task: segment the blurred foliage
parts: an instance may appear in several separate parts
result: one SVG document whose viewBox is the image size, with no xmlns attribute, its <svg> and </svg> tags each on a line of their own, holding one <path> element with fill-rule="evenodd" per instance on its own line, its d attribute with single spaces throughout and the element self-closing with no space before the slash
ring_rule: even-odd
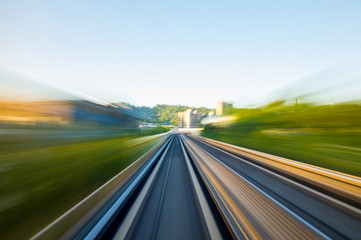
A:
<svg viewBox="0 0 361 240">
<path fill-rule="evenodd" d="M 87 196 L 154 146 L 158 140 L 154 140 L 140 144 L 129 144 L 128 140 L 147 135 L 165 132 L 165 128 L 153 128 L 148 131 L 109 129 L 87 129 L 83 131 L 76 129 L 3 129 L 4 133 L 0 137 L 0 231 L 1 239 L 28 239 Z"/>
<path fill-rule="evenodd" d="M 187 109 L 192 107 L 181 105 L 172 105 L 158 104 L 153 107 L 154 108 L 147 107 L 141 106 L 143 107 L 139 107 L 131 106 L 136 110 L 141 112 L 145 118 L 146 119 L 155 123 L 168 124 L 175 126 L 179 125 L 178 124 L 178 113 L 187 110 Z M 200 107 L 198 108 L 192 108 L 197 110 L 198 110 L 200 114 L 204 114 L 205 115 L 211 111 L 213 110 L 204 107 Z"/>
<path fill-rule="evenodd" d="M 153 122 L 162 123 L 168 123 L 172 125 L 178 125 L 178 112 L 182 112 L 189 108 L 187 106 L 175 105 L 162 105 L 158 104 L 153 108 L 152 115 L 152 120 Z"/>
<path fill-rule="evenodd" d="M 361 176 L 361 104 L 352 102 L 346 103 L 319 105 L 310 103 L 300 103 L 297 101 L 290 103 L 283 100 L 279 100 L 258 108 L 248 108 L 234 109 L 233 112 L 237 117 L 237 121 L 230 124 L 218 126 L 206 126 L 203 136 L 262 151 L 304 162 L 339 171 L 359 176 Z"/>
</svg>

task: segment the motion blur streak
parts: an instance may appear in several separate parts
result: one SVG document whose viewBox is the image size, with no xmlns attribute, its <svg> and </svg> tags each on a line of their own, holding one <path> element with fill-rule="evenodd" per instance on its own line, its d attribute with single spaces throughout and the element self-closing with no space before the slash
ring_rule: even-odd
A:
<svg viewBox="0 0 361 240">
<path fill-rule="evenodd" d="M 246 101 L 235 101 L 233 106 L 224 108 L 223 115 L 212 115 L 202 120 L 206 127 L 201 136 L 264 152 L 321 167 L 361 177 L 361 74 L 361 63 L 340 64 L 329 68 L 262 95 L 253 97 Z"/>
<path fill-rule="evenodd" d="M 240 156 L 250 158 L 255 162 L 275 171 L 282 173 L 317 187 L 325 189 L 339 196 L 340 198 L 358 205 L 361 203 L 361 178 L 338 172 L 298 162 L 268 154 L 224 143 L 210 139 L 200 138 L 205 142 L 215 144 L 222 149 Z"/>
<path fill-rule="evenodd" d="M 342 239 L 346 238 L 357 239 L 360 235 L 361 213 L 359 202 L 349 202 L 348 196 L 339 195 L 339 190 L 329 185 L 329 181 L 337 181 L 339 187 L 347 189 L 350 183 L 354 183 L 352 195 L 358 200 L 361 196 L 361 186 L 359 178 L 322 169 L 322 175 L 332 180 L 326 180 L 318 177 L 321 169 L 314 166 L 300 164 L 296 169 L 295 162 L 285 159 L 278 159 L 283 162 L 285 171 L 269 167 L 268 161 L 274 161 L 274 156 L 258 152 L 256 153 L 262 156 L 263 161 L 258 160 L 257 155 L 247 156 L 246 153 L 254 151 L 202 138 L 187 137 L 185 141 L 191 152 L 194 160 L 198 164 L 199 170 L 207 180 L 209 187 L 214 189 L 215 199 L 221 199 L 218 203 L 220 209 L 226 209 L 227 213 L 223 213 L 237 238 L 244 237 L 254 239 L 260 238 L 285 239 L 318 239 L 323 238 Z M 301 166 L 308 171 L 313 171 L 313 175 L 309 175 L 305 177 L 315 183 L 314 187 L 301 179 L 296 179 L 292 173 L 299 171 Z M 240 226 L 241 230 L 233 227 Z M 293 170 L 286 170 L 293 167 Z M 226 208 L 221 206 L 226 204 Z M 239 224 L 234 224 L 235 220 Z"/>
<path fill-rule="evenodd" d="M 206 174 L 213 186 L 220 195 L 237 222 L 239 226 L 244 227 L 245 237 L 252 239 L 262 238 L 283 239 L 318 239 L 322 236 L 307 225 L 290 214 L 261 192 L 245 179 L 238 175 L 215 159 L 205 154 L 201 149 L 191 142 L 188 142 L 189 147 L 193 149 L 195 156 L 198 155 L 198 160 L 202 169 Z M 236 236 L 239 238 L 242 236 Z"/>
<path fill-rule="evenodd" d="M 106 237 L 113 235 L 114 239 L 208 239 L 217 236 L 217 238 L 221 237 L 221 229 L 223 223 L 216 219 L 213 212 L 208 212 L 207 219 L 205 219 L 205 209 L 210 209 L 208 202 L 199 198 L 200 188 L 197 191 L 194 183 L 199 181 L 189 173 L 193 171 L 191 165 L 187 165 L 187 158 L 182 148 L 181 139 L 178 134 L 173 134 L 174 138 L 161 158 L 139 194 L 125 216 L 120 216 L 112 223 L 116 226 L 114 233 L 110 231 Z M 213 229 L 209 229 L 209 221 L 222 225 L 219 227 L 213 223 Z"/>
<path fill-rule="evenodd" d="M 160 134 L 169 130 L 169 122 L 166 127 L 152 123 L 138 123 L 144 119 L 141 113 L 124 103 L 107 103 L 83 94 L 74 94 L 53 86 L 47 86 L 8 75 L 1 80 L 0 109 L 0 232 L 5 239 L 26 239 L 32 236 L 36 239 L 71 238 L 123 238 L 136 239 L 142 237 L 156 239 L 180 238 L 195 239 L 201 238 L 278 239 L 357 239 L 361 234 L 361 167 L 360 163 L 361 149 L 361 101 L 335 102 L 309 101 L 306 97 L 295 95 L 257 107 L 235 108 L 232 103 L 221 101 L 215 115 L 209 108 L 203 114 L 196 114 L 197 110 L 188 109 L 190 126 L 168 134 Z M 172 112 L 172 122 L 176 123 L 176 116 L 185 121 L 187 114 L 177 114 L 174 109 L 183 109 L 179 106 L 170 111 L 156 111 L 162 118 Z M 189 131 L 197 132 L 204 137 L 181 134 Z M 199 122 L 210 110 L 209 115 L 203 120 L 204 128 L 198 128 Z"/>
<path fill-rule="evenodd" d="M 240 153 L 253 151 L 227 144 L 225 148 L 223 143 L 182 133 L 173 132 L 153 154 L 140 170 L 133 173 L 136 178 L 128 184 L 124 184 L 123 194 L 119 195 L 104 211 L 99 211 L 100 218 L 94 217 L 78 230 L 74 229 L 75 239 L 141 239 L 227 239 L 231 238 L 240 239 L 357 239 L 360 235 L 361 211 L 357 204 L 348 203 L 348 198 L 337 195 L 337 190 L 321 184 L 314 187 L 301 179 L 296 179 L 289 168 L 295 168 L 295 162 L 287 159 L 282 159 L 285 171 L 268 167 L 267 159 L 271 161 L 274 157 L 257 151 L 265 160 L 261 162 L 252 157 L 240 157 Z M 347 185 L 351 181 L 358 182 L 357 178 L 322 169 L 323 174 L 329 178 Z M 316 172 L 321 169 L 313 166 L 300 164 L 305 168 Z M 323 182 L 315 175 L 306 176 L 316 182 Z M 355 191 L 355 196 L 360 197 L 359 191 Z"/>
<path fill-rule="evenodd" d="M 87 196 L 157 144 L 160 140 L 156 138 L 138 139 L 147 135 L 152 135 L 167 131 L 164 127 L 155 127 L 148 130 L 138 130 L 139 113 L 121 103 L 108 104 L 90 97 L 83 98 L 82 94 L 75 94 L 58 87 L 46 85 L 8 73 L 0 72 L 0 203 L 0 238 L 9 239 L 28 239 Z"/>
</svg>

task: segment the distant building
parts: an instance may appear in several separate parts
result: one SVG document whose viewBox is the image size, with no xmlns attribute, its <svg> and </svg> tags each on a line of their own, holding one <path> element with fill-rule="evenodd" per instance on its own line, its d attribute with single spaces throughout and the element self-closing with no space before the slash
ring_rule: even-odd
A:
<svg viewBox="0 0 361 240">
<path fill-rule="evenodd" d="M 227 102 L 220 100 L 218 100 L 217 105 L 216 111 L 216 115 L 222 115 L 226 113 L 230 108 L 233 108 L 233 103 L 231 102 Z"/>
<path fill-rule="evenodd" d="M 216 111 L 216 115 L 222 115 L 223 113 L 223 101 L 219 100 L 218 99 Z"/>
<path fill-rule="evenodd" d="M 75 101 L 57 101 L 19 102 L 2 102 L 0 99 L 0 124 L 64 124 L 68 125 L 73 124 L 81 125 L 92 124 L 102 124 L 116 126 L 120 126 L 128 128 L 136 128 L 137 122 L 141 119 L 127 109 L 125 111 L 123 108 L 110 105 L 103 105 L 88 101 L 83 100 Z"/>
<path fill-rule="evenodd" d="M 178 127 L 181 128 L 195 128 L 199 127 L 200 114 L 199 114 L 198 110 L 194 110 L 190 108 L 186 110 L 186 111 L 178 113 Z"/>
</svg>

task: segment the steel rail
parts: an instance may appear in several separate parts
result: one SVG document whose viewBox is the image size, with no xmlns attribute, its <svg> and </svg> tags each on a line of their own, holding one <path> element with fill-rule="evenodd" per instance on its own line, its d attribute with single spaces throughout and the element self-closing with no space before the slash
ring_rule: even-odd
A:
<svg viewBox="0 0 361 240">
<path fill-rule="evenodd" d="M 361 178 L 335 171 L 312 165 L 300 162 L 253 150 L 210 139 L 197 136 L 195 138 L 203 142 L 213 145 L 213 146 L 235 155 L 253 162 L 291 178 L 313 187 L 328 194 L 331 194 L 335 197 L 359 208 L 361 207 Z"/>
<path fill-rule="evenodd" d="M 31 238 L 32 240 L 45 239 L 80 239 L 84 238 L 84 232 L 96 223 L 93 221 L 100 219 L 99 215 L 103 214 L 110 206 L 115 201 L 113 196 L 121 194 L 121 192 L 127 189 L 142 170 L 150 166 L 169 143 L 172 138 L 167 137 L 168 133 L 156 135 L 152 138 L 147 137 L 143 139 L 146 142 L 158 138 L 160 139 L 157 145 L 143 155 L 122 171 L 100 187 L 88 196 L 55 220 L 38 233 Z M 141 144 L 143 140 L 138 140 L 136 144 Z"/>
<path fill-rule="evenodd" d="M 139 231 L 144 231 L 141 238 L 150 239 L 164 239 L 164 235 L 158 236 L 159 227 L 163 230 L 168 228 L 168 221 L 174 221 L 176 216 L 170 217 L 167 212 L 169 210 L 169 197 L 167 201 L 168 209 L 165 209 L 166 195 L 172 194 L 171 188 L 174 188 L 174 179 L 171 186 L 170 180 L 172 167 L 174 175 L 177 171 L 185 182 L 184 176 L 188 179 L 189 185 L 184 186 L 190 189 L 190 195 L 195 205 L 197 219 L 192 220 L 200 223 L 201 228 L 191 227 L 188 222 L 187 225 L 193 229 L 186 232 L 180 233 L 184 236 L 195 236 L 191 234 L 198 232 L 203 232 L 203 236 L 207 239 L 223 239 L 229 236 L 229 233 L 224 234 L 227 230 L 221 227 L 219 219 L 216 218 L 214 210 L 209 204 L 210 198 L 198 178 L 197 174 L 189 159 L 181 138 L 176 134 L 176 140 L 168 146 L 137 196 L 134 201 L 127 214 L 117 220 L 119 224 L 115 233 L 106 236 L 112 239 L 133 239 Z M 176 170 L 177 162 L 183 164 L 182 170 Z M 147 222 L 146 226 L 142 225 L 145 218 Z M 175 155 L 175 148 L 177 148 L 177 158 Z M 184 211 L 191 206 L 187 205 Z M 179 226 L 180 230 L 185 226 Z M 161 217 L 163 217 L 163 221 L 161 224 Z M 177 208 L 182 206 L 173 206 Z"/>
<path fill-rule="evenodd" d="M 136 189 L 141 183 L 141 182 L 147 175 L 151 170 L 153 165 L 157 162 L 159 155 L 167 152 L 168 148 L 173 140 L 173 138 L 169 139 L 169 144 L 166 145 L 167 147 L 164 152 L 159 152 L 149 161 L 145 167 L 131 183 L 127 188 L 122 194 L 108 210 L 91 230 L 83 239 L 89 240 L 96 239 L 100 239 L 112 222 L 112 219 L 116 217 L 117 213 L 121 210 L 121 208 L 130 197 L 134 193 Z"/>
<path fill-rule="evenodd" d="M 359 227 L 361 224 L 361 209 L 358 208 L 331 196 L 319 191 L 311 187 L 286 176 L 263 166 L 263 165 L 225 150 L 207 142 L 201 141 L 197 138 L 190 137 L 189 140 L 199 147 L 209 156 L 216 159 L 222 164 L 241 177 L 250 182 L 250 184 L 262 191 L 271 198 L 280 203 L 293 214 L 302 219 L 311 226 L 334 239 L 346 239 L 344 238 L 357 239 L 361 234 L 361 230 Z"/>
<path fill-rule="evenodd" d="M 218 205 L 227 220 L 232 231 L 236 238 L 251 239 L 269 238 L 276 239 L 327 239 L 328 237 L 310 224 L 295 214 L 275 199 L 235 172 L 216 158 L 210 155 L 194 143 L 186 139 L 186 143 L 193 157 L 209 186 L 214 195 L 214 199 L 218 201 Z"/>
</svg>

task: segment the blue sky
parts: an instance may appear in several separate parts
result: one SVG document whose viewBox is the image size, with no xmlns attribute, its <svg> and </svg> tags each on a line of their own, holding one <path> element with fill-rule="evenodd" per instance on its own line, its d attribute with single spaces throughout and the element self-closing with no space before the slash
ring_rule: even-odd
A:
<svg viewBox="0 0 361 240">
<path fill-rule="evenodd" d="M 300 1 L 211 1 L 135 1 L 32 1 L 0 0 L 0 68 L 63 85 L 109 102 L 118 101 L 126 101 L 134 104 L 151 106 L 159 103 L 214 107 L 218 99 L 230 100 L 247 98 L 276 88 L 322 70 L 330 66 L 347 61 L 359 60 L 361 53 L 361 1 L 306 0 Z"/>
</svg>

